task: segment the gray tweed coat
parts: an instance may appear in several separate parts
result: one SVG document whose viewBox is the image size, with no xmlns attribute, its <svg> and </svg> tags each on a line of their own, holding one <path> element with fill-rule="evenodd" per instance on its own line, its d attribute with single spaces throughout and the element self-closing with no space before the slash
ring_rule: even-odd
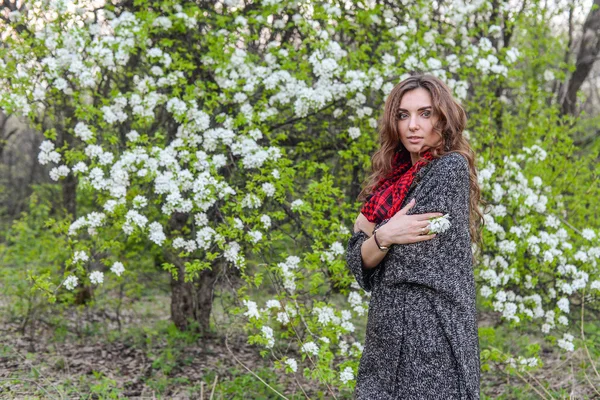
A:
<svg viewBox="0 0 600 400">
<path fill-rule="evenodd" d="M 355 393 L 357 399 L 462 399 L 475 400 L 480 398 L 480 372 L 478 335 L 475 300 L 475 289 L 469 228 L 469 171 L 467 159 L 457 153 L 450 153 L 432 161 L 419 171 L 403 203 L 403 208 L 413 197 L 417 202 L 407 214 L 435 212 L 449 213 L 451 228 L 430 240 L 408 244 L 394 244 L 378 266 L 372 269 L 363 269 L 360 246 L 369 237 L 362 231 L 353 234 L 348 243 L 347 264 L 362 288 L 371 292 L 365 344 L 358 372 Z M 375 225 L 378 227 L 386 223 L 387 219 Z"/>
</svg>

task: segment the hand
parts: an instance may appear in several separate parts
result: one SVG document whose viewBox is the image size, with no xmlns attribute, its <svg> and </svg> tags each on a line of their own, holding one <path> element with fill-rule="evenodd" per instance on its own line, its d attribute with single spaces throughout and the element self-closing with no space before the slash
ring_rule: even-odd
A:
<svg viewBox="0 0 600 400">
<path fill-rule="evenodd" d="M 359 232 L 357 231 L 362 231 L 368 235 L 370 237 L 376 224 L 377 223 L 371 222 L 361 213 L 359 213 L 354 225 L 354 233 Z"/>
<path fill-rule="evenodd" d="M 429 219 L 442 216 L 442 213 L 431 213 L 406 215 L 408 211 L 415 205 L 414 197 L 404 208 L 399 211 L 384 224 L 377 232 L 377 238 L 382 246 L 388 246 L 392 244 L 405 244 L 418 242 L 433 239 L 437 234 L 428 234 Z"/>
</svg>

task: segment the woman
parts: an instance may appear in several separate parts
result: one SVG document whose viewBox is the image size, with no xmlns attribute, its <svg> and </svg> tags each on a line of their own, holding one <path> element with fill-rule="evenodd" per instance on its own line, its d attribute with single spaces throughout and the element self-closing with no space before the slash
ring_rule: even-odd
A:
<svg viewBox="0 0 600 400">
<path fill-rule="evenodd" d="M 373 172 L 359 197 L 365 201 L 348 244 L 347 263 L 362 289 L 372 291 L 369 309 L 365 345 L 357 376 L 356 398 L 363 399 L 479 399 L 479 351 L 474 284 L 472 242 L 481 242 L 482 214 L 478 207 L 480 195 L 474 163 L 474 154 L 462 133 L 466 125 L 466 115 L 463 109 L 453 98 L 449 89 L 441 80 L 429 75 L 413 75 L 396 85 L 387 98 L 383 115 L 380 121 L 380 148 L 372 157 Z M 450 228 L 444 232 L 435 234 L 428 232 L 429 218 L 438 217 L 449 213 Z"/>
</svg>

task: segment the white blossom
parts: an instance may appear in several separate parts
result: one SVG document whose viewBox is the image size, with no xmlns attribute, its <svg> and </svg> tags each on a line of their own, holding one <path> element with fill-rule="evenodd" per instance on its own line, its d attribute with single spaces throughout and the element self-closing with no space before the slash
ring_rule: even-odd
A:
<svg viewBox="0 0 600 400">
<path fill-rule="evenodd" d="M 259 318 L 260 316 L 256 302 L 249 300 L 243 300 L 244 305 L 247 307 L 247 311 L 243 313 L 250 318 Z"/>
<path fill-rule="evenodd" d="M 545 70 L 543 76 L 545 81 L 551 81 L 555 79 L 555 77 L 554 73 L 550 70 Z"/>
<path fill-rule="evenodd" d="M 582 236 L 587 240 L 593 240 L 596 236 L 596 234 L 594 230 L 587 228 L 582 230 Z"/>
<path fill-rule="evenodd" d="M 165 239 L 166 241 L 166 236 L 163 231 L 162 225 L 160 223 L 156 222 L 152 222 L 149 226 L 150 233 L 149 234 L 148 238 L 153 242 L 160 246 L 161 246 L 164 241 Z"/>
<path fill-rule="evenodd" d="M 566 333 L 565 332 L 562 339 L 558 339 L 557 344 L 559 347 L 564 349 L 567 351 L 572 351 L 574 350 L 574 346 L 572 342 L 574 338 L 574 336 L 570 334 Z"/>
<path fill-rule="evenodd" d="M 492 293 L 491 289 L 489 287 L 484 285 L 484 286 L 481 287 L 480 292 L 480 293 L 483 297 L 488 298 Z"/>
<path fill-rule="evenodd" d="M 121 276 L 122 274 L 125 270 L 123 265 L 121 262 L 117 261 L 112 265 L 110 270 L 118 276 Z"/>
<path fill-rule="evenodd" d="M 260 241 L 260 239 L 261 241 L 263 236 L 261 232 L 256 230 L 255 230 L 248 232 L 248 233 L 251 238 L 251 242 L 253 243 L 256 243 Z"/>
<path fill-rule="evenodd" d="M 50 172 L 49 174 L 51 179 L 55 181 L 58 181 L 60 177 L 64 177 L 67 176 L 70 170 L 69 169 L 66 165 L 61 165 L 61 166 L 53 168 Z"/>
<path fill-rule="evenodd" d="M 511 254 L 516 252 L 516 248 L 517 246 L 515 242 L 513 241 L 508 240 L 504 240 L 500 242 L 499 241 L 498 245 L 500 252 L 504 254 Z"/>
<path fill-rule="evenodd" d="M 261 187 L 263 191 L 264 191 L 267 197 L 272 197 L 275 193 L 276 190 L 274 185 L 273 184 L 269 182 L 264 182 Z"/>
<path fill-rule="evenodd" d="M 291 204 L 291 207 L 292 211 L 296 211 L 297 210 L 304 204 L 303 200 L 299 199 L 295 199 Z"/>
<path fill-rule="evenodd" d="M 263 335 L 267 341 L 266 347 L 268 348 L 272 348 L 273 347 L 275 342 L 273 330 L 271 327 L 266 326 L 262 326 L 261 330 L 263 334 Z"/>
<path fill-rule="evenodd" d="M 275 299 L 271 299 L 266 302 L 265 307 L 268 309 L 274 308 L 276 309 L 280 309 L 281 307 L 280 301 Z"/>
<path fill-rule="evenodd" d="M 359 137 L 361 133 L 359 128 L 356 127 L 352 127 L 348 129 L 348 133 L 351 139 L 355 140 Z"/>
<path fill-rule="evenodd" d="M 288 358 L 285 360 L 285 364 L 287 364 L 293 372 L 297 372 L 297 369 L 298 365 L 296 360 L 292 358 Z"/>
<path fill-rule="evenodd" d="M 223 254 L 223 257 L 228 261 L 233 263 L 236 268 L 240 268 L 244 263 L 244 259 L 240 252 L 240 245 L 234 241 L 227 244 L 226 249 Z"/>
<path fill-rule="evenodd" d="M 77 277 L 73 275 L 69 275 L 64 281 L 64 285 L 67 290 L 72 290 L 76 287 L 78 283 L 78 279 Z"/>
<path fill-rule="evenodd" d="M 311 342 L 304 343 L 302 346 L 302 351 L 306 353 L 314 355 L 318 355 L 319 351 L 319 347 L 314 342 L 310 341 Z"/>
<path fill-rule="evenodd" d="M 82 122 L 78 122 L 75 127 L 74 130 L 75 135 L 84 141 L 87 141 L 93 138 L 93 133 L 86 124 Z"/>
<path fill-rule="evenodd" d="M 89 276 L 91 283 L 94 284 L 98 285 L 103 283 L 104 275 L 101 271 L 92 271 Z"/>
<path fill-rule="evenodd" d="M 73 259 L 73 263 L 77 263 L 79 261 L 86 261 L 90 258 L 89 257 L 84 251 L 75 251 Z"/>
<path fill-rule="evenodd" d="M 429 224 L 429 232 L 432 233 L 442 233 L 449 229 L 451 225 L 450 221 L 448 219 L 450 214 L 446 214 L 440 217 L 432 218 L 431 217 Z"/>
<path fill-rule="evenodd" d="M 264 214 L 262 216 L 261 214 L 260 220 L 263 225 L 265 229 L 269 229 L 271 226 L 271 219 L 268 215 Z"/>
<path fill-rule="evenodd" d="M 134 130 L 132 130 L 126 134 L 127 139 L 131 142 L 135 142 L 139 139 L 139 135 L 140 136 L 138 132 Z"/>
<path fill-rule="evenodd" d="M 353 371 L 351 367 L 346 367 L 340 374 L 340 381 L 345 384 L 354 379 L 354 375 Z"/>
<path fill-rule="evenodd" d="M 570 309 L 569 304 L 570 304 L 568 299 L 563 297 L 557 303 L 558 308 L 562 311 L 566 313 L 569 313 Z"/>
</svg>

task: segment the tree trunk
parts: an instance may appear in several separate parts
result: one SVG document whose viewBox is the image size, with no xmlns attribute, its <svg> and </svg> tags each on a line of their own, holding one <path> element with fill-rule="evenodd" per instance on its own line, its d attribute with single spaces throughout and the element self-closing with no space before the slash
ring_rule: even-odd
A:
<svg viewBox="0 0 600 400">
<path fill-rule="evenodd" d="M 179 330 L 188 330 L 191 322 L 196 320 L 196 306 L 194 285 L 193 282 L 184 282 L 184 268 L 183 264 L 177 265 L 177 280 L 171 275 L 171 319 Z"/>
<path fill-rule="evenodd" d="M 171 273 L 171 319 L 179 330 L 189 330 L 192 324 L 197 323 L 197 330 L 203 334 L 207 334 L 210 329 L 210 320 L 214 290 L 218 271 L 222 266 L 222 262 L 216 261 L 211 269 L 207 269 L 200 272 L 198 278 L 191 282 L 185 282 L 185 262 L 188 261 L 165 249 L 163 254 L 166 261 L 173 265 L 177 275 L 176 279 Z M 169 223 L 170 232 L 181 231 L 189 219 L 189 215 L 185 213 L 174 213 L 171 217 Z"/>
<path fill-rule="evenodd" d="M 577 93 L 591 70 L 600 49 L 600 0 L 595 0 L 584 24 L 582 37 L 576 63 L 576 68 L 568 83 L 564 92 L 561 108 L 561 114 L 575 115 L 577 110 L 576 105 L 576 99 Z"/>
<path fill-rule="evenodd" d="M 200 325 L 200 328 L 203 334 L 209 333 L 210 325 L 210 319 L 212 311 L 213 298 L 218 269 L 214 268 L 203 270 L 200 274 L 200 278 L 196 285 L 197 307 L 196 314 L 197 320 Z"/>
<path fill-rule="evenodd" d="M 210 330 L 210 321 L 214 291 L 217 275 L 216 268 L 204 270 L 200 272 L 200 277 L 192 282 L 184 282 L 185 270 L 184 263 L 180 260 L 174 260 L 174 256 L 170 256 L 172 262 L 173 260 L 177 271 L 177 280 L 171 275 L 171 319 L 179 330 L 189 330 L 194 322 L 198 324 L 197 330 L 203 334 L 208 334 Z"/>
<path fill-rule="evenodd" d="M 74 222 L 77 218 L 77 197 L 78 179 L 71 171 L 65 178 L 60 181 L 62 192 L 62 204 L 67 214 L 66 218 Z M 77 288 L 75 299 L 75 304 L 80 305 L 87 304 L 93 299 L 93 288 L 84 283 Z M 73 137 L 64 131 L 64 124 L 57 125 L 58 135 L 58 148 L 66 144 L 70 150 L 74 147 Z M 74 115 L 74 111 L 66 105 L 64 110 L 60 115 L 60 121 L 64 121 L 64 115 Z"/>
<path fill-rule="evenodd" d="M 70 172 L 61 182 L 62 186 L 63 206 L 68 214 L 70 214 L 73 221 L 77 219 L 77 205 L 76 201 L 77 187 L 77 178 Z"/>
</svg>

